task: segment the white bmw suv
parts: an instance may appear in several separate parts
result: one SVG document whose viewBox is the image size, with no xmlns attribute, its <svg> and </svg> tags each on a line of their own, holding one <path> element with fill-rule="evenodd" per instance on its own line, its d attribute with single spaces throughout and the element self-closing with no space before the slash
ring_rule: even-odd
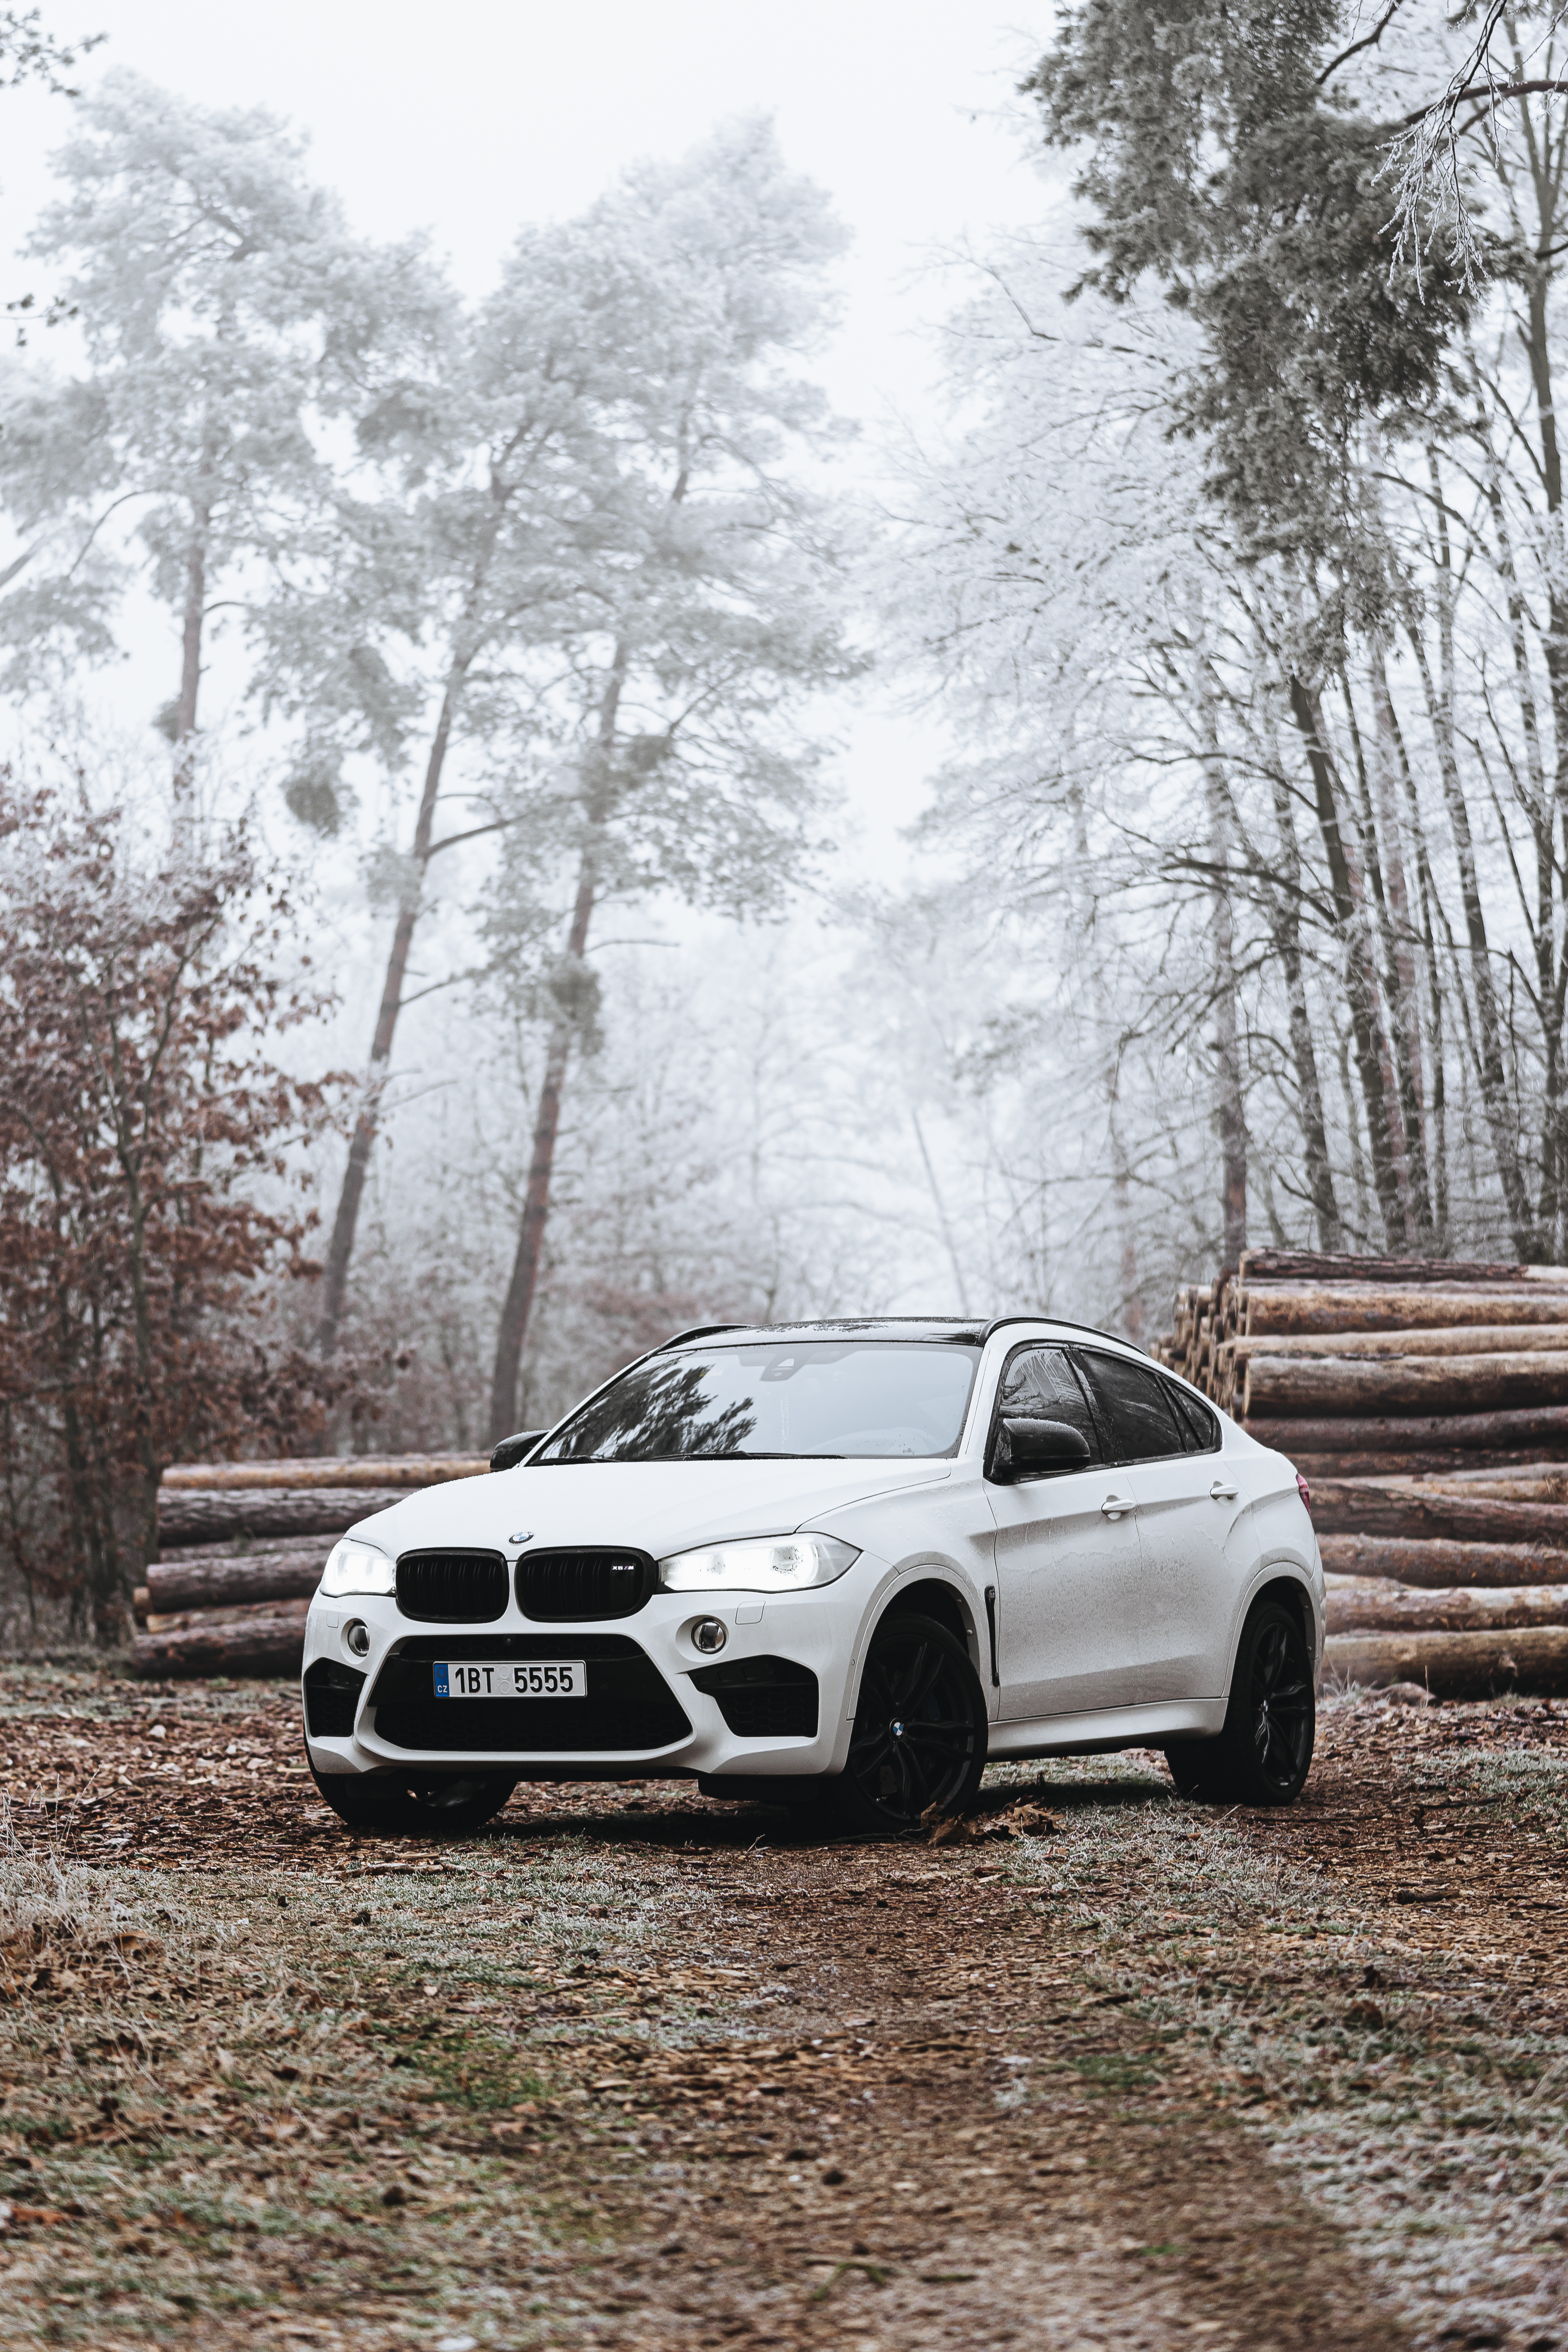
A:
<svg viewBox="0 0 1568 2352">
<path fill-rule="evenodd" d="M 903 1832 L 969 1804 L 987 1760 L 1159 1746 L 1182 1791 L 1270 1805 L 1298 1795 L 1310 1763 L 1324 1625 L 1322 1570 L 1301 1480 L 1192 1389 L 1111 1336 L 1037 1317 L 990 1320 L 869 1320 L 688 1330 L 612 1378 L 555 1427 L 499 1446 L 493 1473 L 422 1491 L 364 1520 L 332 1549 L 308 1618 L 302 1685 L 309 1762 L 323 1798 L 355 1828 L 461 1832 L 497 1812 L 520 1780 L 693 1778 L 708 1796 L 832 1802 L 861 1830 Z"/>
</svg>

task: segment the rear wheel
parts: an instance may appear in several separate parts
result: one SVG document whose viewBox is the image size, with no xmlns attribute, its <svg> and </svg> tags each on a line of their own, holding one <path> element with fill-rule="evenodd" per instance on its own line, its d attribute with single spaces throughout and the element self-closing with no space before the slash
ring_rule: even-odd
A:
<svg viewBox="0 0 1568 2352">
<path fill-rule="evenodd" d="M 987 1717 L 984 1694 L 965 1646 L 948 1629 L 924 1615 L 898 1613 L 884 1618 L 873 1634 L 864 1668 L 847 1760 L 837 1790 L 837 1806 L 852 1827 L 886 1833 L 910 1832 L 928 1816 L 933 1820 L 967 1810 L 975 1797 L 987 1756 Z"/>
<path fill-rule="evenodd" d="M 1245 1623 L 1239 1643 L 1224 1729 L 1216 1740 L 1187 1746 L 1182 1762 L 1198 1775 L 1192 1792 L 1235 1803 L 1272 1806 L 1294 1801 L 1308 1778 L 1315 1740 L 1315 1704 L 1310 1651 L 1296 1613 L 1279 1602 L 1264 1600 L 1255 1604 Z M 1193 1751 L 1206 1750 L 1198 1763 Z"/>
<path fill-rule="evenodd" d="M 404 1779 L 395 1775 L 321 1775 L 311 1766 L 312 1778 L 322 1799 L 347 1826 L 372 1834 L 398 1835 L 464 1836 L 502 1810 L 516 1784 L 511 1776 L 448 1774 Z"/>
</svg>

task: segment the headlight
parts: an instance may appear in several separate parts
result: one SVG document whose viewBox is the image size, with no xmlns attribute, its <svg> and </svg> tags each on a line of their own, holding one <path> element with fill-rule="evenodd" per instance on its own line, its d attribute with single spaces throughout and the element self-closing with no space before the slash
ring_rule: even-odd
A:
<svg viewBox="0 0 1568 2352">
<path fill-rule="evenodd" d="M 395 1568 L 393 1559 L 374 1544 L 350 1538 L 340 1540 L 328 1555 L 319 1591 L 323 1597 L 335 1597 L 352 1594 L 392 1594 L 395 1587 Z"/>
<path fill-rule="evenodd" d="M 679 1553 L 658 1563 L 663 1588 L 681 1592 L 719 1589 L 773 1592 L 826 1585 L 843 1575 L 859 1555 L 857 1549 L 836 1538 L 820 1535 L 800 1535 L 740 1541 Z"/>
</svg>

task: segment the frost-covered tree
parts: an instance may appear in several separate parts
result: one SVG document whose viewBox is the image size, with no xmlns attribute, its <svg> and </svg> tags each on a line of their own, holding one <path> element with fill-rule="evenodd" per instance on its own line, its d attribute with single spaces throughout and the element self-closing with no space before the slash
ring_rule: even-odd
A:
<svg viewBox="0 0 1568 2352">
<path fill-rule="evenodd" d="M 802 724 L 809 698 L 856 667 L 842 634 L 843 523 L 811 481 L 811 466 L 838 432 L 798 362 L 823 328 L 829 295 L 826 269 L 845 241 L 819 189 L 784 168 L 770 125 L 752 120 L 728 128 L 677 164 L 637 166 L 589 215 L 586 234 L 599 255 L 598 301 L 584 321 L 598 349 L 619 359 L 619 379 L 607 416 L 616 463 L 608 530 L 595 517 L 582 550 L 587 595 L 552 704 L 570 719 L 569 748 L 554 790 L 530 799 L 575 869 L 563 945 L 546 976 L 550 1025 L 518 1244 L 498 1333 L 490 1425 L 499 1437 L 515 1423 L 517 1381 L 541 1262 L 563 1085 L 574 1046 L 593 1025 L 595 992 L 587 959 L 594 916 L 606 902 L 663 890 L 736 914 L 776 908 L 806 839 L 822 749 Z M 511 878 L 505 874 L 491 933 L 504 945 Z M 511 865 L 538 849 L 518 827 Z"/>
<path fill-rule="evenodd" d="M 21 543 L 6 570 L 0 625 L 10 688 L 30 690 L 57 667 L 112 653 L 121 598 L 138 576 L 176 619 L 180 648 L 174 691 L 161 712 L 182 791 L 191 779 L 206 634 L 214 610 L 264 604 L 300 532 L 332 491 L 321 421 L 360 395 L 372 352 L 429 299 L 417 250 L 374 251 L 348 236 L 337 201 L 304 176 L 301 142 L 264 111 L 211 111 L 120 72 L 80 105 L 78 127 L 54 161 L 67 193 L 46 210 L 27 247 L 33 257 L 68 267 L 60 298 L 79 318 L 89 363 L 77 377 L 14 372 L 0 413 L 0 496 Z"/>
</svg>

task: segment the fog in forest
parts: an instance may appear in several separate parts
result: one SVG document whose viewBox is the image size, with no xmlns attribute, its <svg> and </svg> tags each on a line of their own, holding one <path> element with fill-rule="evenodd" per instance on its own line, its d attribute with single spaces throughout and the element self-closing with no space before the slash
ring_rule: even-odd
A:
<svg viewBox="0 0 1568 2352">
<path fill-rule="evenodd" d="M 257 56 L 185 7 L 153 1 L 0 27 L 8 341 L 0 378 L 0 1264 L 5 1609 L 110 1624 L 145 1553 L 162 1466 L 222 1454 L 485 1450 L 685 1325 L 865 1314 L 1047 1312 L 1152 1342 L 1173 1294 L 1259 1244 L 1557 1263 L 1568 1249 L 1568 581 L 1554 388 L 1563 324 L 1564 112 L 1552 96 L 1477 97 L 1471 34 L 1434 5 L 1190 18 L 1185 56 L 1140 42 L 1124 0 L 1003 24 L 953 6 L 863 10 L 830 91 L 808 65 L 831 20 L 807 11 L 784 58 L 719 10 L 608 11 L 572 31 L 469 0 L 439 61 L 344 9 L 283 11 Z M 1493 62 L 1521 82 L 1562 72 L 1552 11 L 1515 16 Z"/>
</svg>

